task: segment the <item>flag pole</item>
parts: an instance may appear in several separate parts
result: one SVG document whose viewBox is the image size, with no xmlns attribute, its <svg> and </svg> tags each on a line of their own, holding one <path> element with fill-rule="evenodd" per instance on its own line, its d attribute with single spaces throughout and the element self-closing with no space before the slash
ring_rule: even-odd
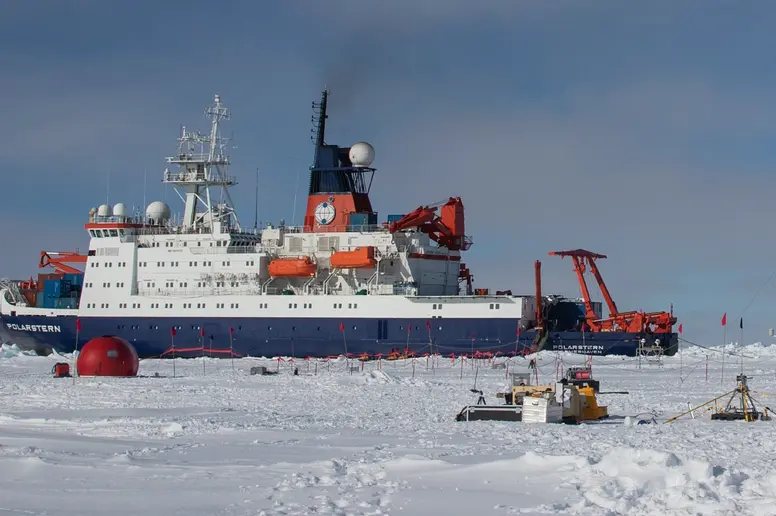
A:
<svg viewBox="0 0 776 516">
<path fill-rule="evenodd" d="M 682 340 L 683 326 L 684 325 L 680 324 L 678 330 L 679 328 L 679 340 L 678 344 L 679 348 L 680 364 L 680 380 L 682 384 L 683 382 L 683 365 L 682 344 Z"/>
<path fill-rule="evenodd" d="M 76 319 L 76 328 L 75 347 L 73 355 L 74 365 L 73 385 L 75 385 L 78 374 L 77 360 L 79 339 L 80 332 L 81 328 L 81 324 L 80 319 Z"/>
<path fill-rule="evenodd" d="M 725 382 L 724 381 L 724 371 L 725 359 L 726 351 L 725 351 L 727 336 L 726 338 L 727 333 L 726 320 L 726 313 L 722 316 L 723 333 L 722 362 L 721 379 L 721 383 Z"/>
<path fill-rule="evenodd" d="M 739 323 L 740 331 L 740 373 L 742 376 L 744 371 L 743 362 L 743 347 L 744 343 L 743 338 L 744 337 L 743 330 L 743 320 L 744 319 L 740 318 L 740 325 Z"/>
<path fill-rule="evenodd" d="M 173 367 L 173 375 L 174 379 L 176 377 L 175 362 L 175 342 L 174 340 L 176 332 L 176 331 L 173 325 L 170 330 L 171 336 L 171 346 L 173 358 L 172 357 Z"/>
<path fill-rule="evenodd" d="M 229 330 L 230 348 L 230 352 L 232 371 L 234 375 L 235 370 L 234 367 L 234 362 L 233 341 L 233 331 L 234 331 L 233 327 L 230 327 Z"/>
</svg>

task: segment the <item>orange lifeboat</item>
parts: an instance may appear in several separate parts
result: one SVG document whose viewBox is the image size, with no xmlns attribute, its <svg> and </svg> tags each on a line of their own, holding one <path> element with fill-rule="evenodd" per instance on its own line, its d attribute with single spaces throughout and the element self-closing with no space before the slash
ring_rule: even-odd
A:
<svg viewBox="0 0 776 516">
<path fill-rule="evenodd" d="M 309 277 L 315 275 L 317 268 L 316 264 L 312 262 L 310 258 L 308 256 L 295 258 L 282 258 L 271 261 L 268 266 L 268 271 L 271 277 Z"/>
<path fill-rule="evenodd" d="M 351 251 L 344 251 L 334 252 L 331 257 L 331 266 L 335 268 L 351 269 L 356 268 L 374 268 L 377 262 L 375 258 L 375 249 L 372 245 L 367 247 L 358 247 Z"/>
</svg>

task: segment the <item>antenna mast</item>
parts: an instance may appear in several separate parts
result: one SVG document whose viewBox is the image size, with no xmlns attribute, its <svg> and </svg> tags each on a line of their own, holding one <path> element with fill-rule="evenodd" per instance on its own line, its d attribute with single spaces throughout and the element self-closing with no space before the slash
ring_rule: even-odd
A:
<svg viewBox="0 0 776 516">
<path fill-rule="evenodd" d="M 168 163 L 177 165 L 183 169 L 175 173 L 165 169 L 163 183 L 180 187 L 185 195 L 185 204 L 182 225 L 186 230 L 202 229 L 208 232 L 228 232 L 232 229 L 241 229 L 228 188 L 237 183 L 234 177 L 226 174 L 230 161 L 224 150 L 228 139 L 220 136 L 220 122 L 230 119 L 230 112 L 221 102 L 220 95 L 215 95 L 214 103 L 204 111 L 211 121 L 210 135 L 204 135 L 196 131 L 188 131 L 185 126 L 181 128 L 181 135 L 178 139 L 179 143 L 178 155 L 166 158 Z M 213 203 L 210 187 L 221 187 L 227 202 Z M 205 213 L 198 213 L 197 208 L 200 203 L 204 205 Z"/>
</svg>

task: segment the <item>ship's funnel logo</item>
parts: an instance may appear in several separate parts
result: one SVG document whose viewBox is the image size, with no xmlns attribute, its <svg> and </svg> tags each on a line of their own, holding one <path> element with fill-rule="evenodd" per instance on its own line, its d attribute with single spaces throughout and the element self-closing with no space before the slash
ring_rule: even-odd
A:
<svg viewBox="0 0 776 516">
<path fill-rule="evenodd" d="M 328 225 L 335 219 L 336 211 L 333 205 L 327 202 L 321 202 L 315 209 L 314 215 L 317 222 L 321 225 Z"/>
</svg>

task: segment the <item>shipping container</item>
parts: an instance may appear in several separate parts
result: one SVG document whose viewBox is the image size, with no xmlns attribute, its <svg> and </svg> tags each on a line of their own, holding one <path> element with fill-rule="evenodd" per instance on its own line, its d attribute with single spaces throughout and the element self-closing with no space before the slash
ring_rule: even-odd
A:
<svg viewBox="0 0 776 516">
<path fill-rule="evenodd" d="M 53 308 L 64 309 L 73 309 L 78 308 L 78 300 L 73 298 L 59 298 L 61 299 L 56 299 L 52 305 Z"/>
<path fill-rule="evenodd" d="M 368 225 L 368 214 L 364 213 L 351 213 L 349 216 L 349 225 L 355 227 Z"/>
<path fill-rule="evenodd" d="M 83 284 L 83 274 L 65 274 L 63 278 L 61 278 L 68 281 L 73 285 L 79 285 L 79 286 Z"/>
<path fill-rule="evenodd" d="M 44 285 L 47 280 L 58 279 L 62 279 L 65 275 L 61 273 L 49 273 L 47 274 L 39 274 L 38 277 L 37 286 L 38 292 L 42 292 L 44 289 Z"/>
</svg>

